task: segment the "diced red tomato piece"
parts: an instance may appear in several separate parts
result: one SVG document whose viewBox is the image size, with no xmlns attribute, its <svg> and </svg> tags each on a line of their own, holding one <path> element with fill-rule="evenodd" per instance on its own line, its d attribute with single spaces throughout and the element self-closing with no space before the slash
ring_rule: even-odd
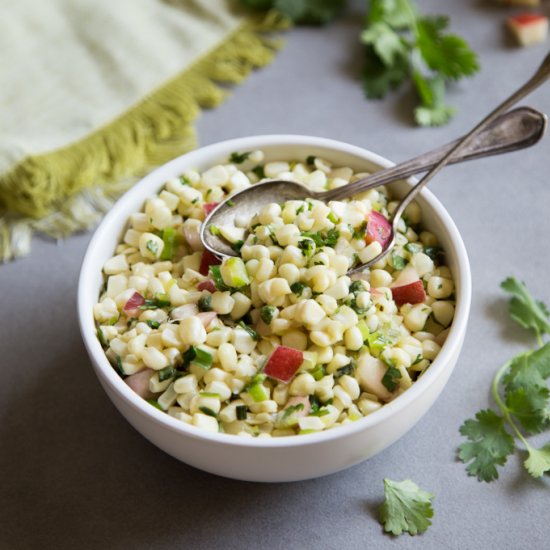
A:
<svg viewBox="0 0 550 550">
<path fill-rule="evenodd" d="M 128 300 L 124 306 L 123 310 L 128 317 L 136 317 L 139 312 L 139 307 L 145 304 L 145 299 L 142 295 L 137 292 L 135 292 Z"/>
<path fill-rule="evenodd" d="M 219 202 L 210 202 L 204 204 L 203 207 L 205 215 L 208 216 L 217 205 L 218 207 Z"/>
<path fill-rule="evenodd" d="M 391 225 L 388 219 L 378 212 L 373 210 L 368 214 L 367 228 L 365 236 L 365 241 L 369 244 L 375 241 L 378 241 L 384 249 L 391 239 L 392 231 Z"/>
<path fill-rule="evenodd" d="M 284 346 L 278 346 L 271 354 L 265 366 L 264 371 L 265 374 L 270 377 L 285 383 L 289 382 L 295 374 L 300 366 L 303 362 L 303 352 L 295 349 Z"/>
<path fill-rule="evenodd" d="M 200 264 L 199 271 L 202 275 L 208 275 L 209 266 L 214 265 L 221 265 L 221 260 L 216 256 L 209 251 L 205 250 L 202 255 Z"/>
<path fill-rule="evenodd" d="M 201 291 L 205 290 L 211 293 L 215 293 L 216 289 L 214 282 L 210 279 L 207 280 L 203 281 L 202 281 L 197 285 L 197 289 Z"/>
</svg>

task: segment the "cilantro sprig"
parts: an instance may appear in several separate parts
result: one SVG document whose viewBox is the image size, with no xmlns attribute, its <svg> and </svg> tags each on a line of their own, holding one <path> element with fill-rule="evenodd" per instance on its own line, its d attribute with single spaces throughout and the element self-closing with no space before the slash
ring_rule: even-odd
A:
<svg viewBox="0 0 550 550">
<path fill-rule="evenodd" d="M 380 509 L 379 518 L 385 531 L 396 536 L 406 532 L 412 535 L 425 532 L 431 524 L 431 519 L 434 515 L 432 504 L 434 495 L 419 488 L 417 484 L 410 480 L 398 482 L 385 478 L 384 485 L 385 500 Z"/>
<path fill-rule="evenodd" d="M 367 97 L 377 99 L 382 98 L 408 80 L 412 81 L 420 101 L 414 112 L 416 124 L 423 126 L 439 126 L 448 122 L 455 112 L 454 108 L 446 103 L 445 90 L 448 82 L 471 76 L 479 70 L 477 57 L 464 39 L 457 35 L 448 33 L 449 19 L 443 16 L 424 16 L 419 13 L 411 0 L 371 0 L 365 28 L 361 35 L 361 41 L 365 46 L 365 63 L 362 75 L 363 86 Z"/>
<path fill-rule="evenodd" d="M 512 295 L 509 306 L 510 316 L 521 326 L 534 331 L 540 348 L 519 354 L 503 365 L 494 376 L 491 390 L 498 412 L 492 409 L 480 410 L 473 419 L 466 419 L 459 432 L 469 440 L 459 446 L 459 457 L 467 466 L 467 472 L 481 481 L 489 482 L 499 478 L 498 467 L 504 466 L 509 456 L 514 453 L 516 441 L 520 442 L 528 453 L 523 465 L 532 477 L 540 477 L 550 469 L 550 442 L 537 449 L 526 439 L 529 435 L 543 432 L 550 424 L 550 392 L 546 381 L 550 378 L 550 342 L 544 343 L 542 335 L 550 335 L 549 313 L 545 304 L 533 298 L 525 285 L 513 277 L 509 277 L 500 286 Z"/>
</svg>

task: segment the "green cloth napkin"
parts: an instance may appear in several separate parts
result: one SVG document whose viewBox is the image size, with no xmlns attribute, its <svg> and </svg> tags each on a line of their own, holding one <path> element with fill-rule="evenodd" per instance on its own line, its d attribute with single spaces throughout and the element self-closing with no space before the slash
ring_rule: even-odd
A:
<svg viewBox="0 0 550 550">
<path fill-rule="evenodd" d="M 27 252 L 32 231 L 39 230 L 58 237 L 93 225 L 114 199 L 136 179 L 131 177 L 195 147 L 193 123 L 201 108 L 217 106 L 226 92 L 215 83 L 238 83 L 254 68 L 263 66 L 271 60 L 277 43 L 258 33 L 283 27 L 284 22 L 272 13 L 262 21 L 251 20 L 232 0 L 49 0 L 45 2 L 0 0 L 4 15 L 0 20 L 0 205 L 0 259 L 4 261 Z"/>
</svg>

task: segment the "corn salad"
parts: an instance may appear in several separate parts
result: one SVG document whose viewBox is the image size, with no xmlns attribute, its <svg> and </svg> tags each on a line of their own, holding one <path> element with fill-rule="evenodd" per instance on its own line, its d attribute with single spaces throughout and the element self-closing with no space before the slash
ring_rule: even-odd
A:
<svg viewBox="0 0 550 550">
<path fill-rule="evenodd" d="M 226 164 L 214 166 L 201 173 L 191 170 L 167 182 L 159 193 L 146 201 L 143 211 L 131 215 L 123 239 L 103 268 L 105 282 L 93 311 L 99 338 L 112 365 L 134 391 L 150 403 L 180 421 L 204 430 L 250 437 L 275 437 L 316 432 L 357 420 L 377 410 L 411 386 L 437 356 L 454 316 L 454 283 L 435 235 L 422 229 L 420 207 L 412 203 L 398 226 L 397 243 L 391 253 L 371 268 L 350 277 L 347 270 L 378 255 L 383 245 L 371 229 L 375 219 L 385 221 L 396 206 L 383 187 L 368 191 L 350 200 L 323 203 L 312 199 L 266 205 L 250 219 L 235 219 L 235 227 L 214 228 L 239 254 L 222 262 L 202 248 L 198 231 L 207 212 L 231 194 L 265 179 L 292 179 L 319 191 L 344 185 L 366 175 L 312 156 L 302 161 L 265 162 L 262 151 L 233 153 Z"/>
</svg>

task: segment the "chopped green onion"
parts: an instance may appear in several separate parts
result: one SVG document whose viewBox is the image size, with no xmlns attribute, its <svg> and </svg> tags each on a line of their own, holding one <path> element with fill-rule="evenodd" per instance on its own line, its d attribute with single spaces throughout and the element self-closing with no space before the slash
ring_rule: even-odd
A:
<svg viewBox="0 0 550 550">
<path fill-rule="evenodd" d="M 237 405 L 235 411 L 236 409 L 236 416 L 237 420 L 245 420 L 247 416 L 247 407 L 244 405 Z"/>
<path fill-rule="evenodd" d="M 168 227 L 163 230 L 162 238 L 164 243 L 164 247 L 160 257 L 161 260 L 171 260 L 173 256 L 174 252 L 174 246 L 176 239 L 177 234 L 175 229 L 171 227 Z"/>
<path fill-rule="evenodd" d="M 154 329 L 158 329 L 160 325 L 160 322 L 152 320 L 146 320 L 146 324 L 151 328 Z"/>
<path fill-rule="evenodd" d="M 233 207 L 235 203 L 234 202 L 234 201 L 230 199 L 226 201 L 226 205 L 230 207 Z"/>
<path fill-rule="evenodd" d="M 296 282 L 291 285 L 290 286 L 292 292 L 298 296 L 302 296 L 301 295 L 305 289 L 309 286 L 304 283 L 300 282 Z"/>
<path fill-rule="evenodd" d="M 392 343 L 390 339 L 384 335 L 378 332 L 374 332 L 367 336 L 367 344 L 372 354 L 373 353 L 379 354 L 387 345 Z"/>
<path fill-rule="evenodd" d="M 231 248 L 237 252 L 239 254 L 242 247 L 244 244 L 244 240 L 239 240 L 237 241 L 231 245 Z"/>
<path fill-rule="evenodd" d="M 327 217 L 332 223 L 337 224 L 340 222 L 340 219 L 331 211 L 328 215 Z"/>
<path fill-rule="evenodd" d="M 184 175 L 180 176 L 180 182 L 184 185 L 191 185 L 191 183 L 189 179 L 185 176 Z"/>
<path fill-rule="evenodd" d="M 217 393 L 211 392 L 204 392 L 203 391 L 199 392 L 199 394 L 201 397 L 212 398 L 218 398 L 221 396 Z"/>
<path fill-rule="evenodd" d="M 443 249 L 439 246 L 428 246 L 424 248 L 424 253 L 430 257 L 433 261 L 439 261 L 443 259 L 444 257 L 444 253 Z"/>
<path fill-rule="evenodd" d="M 203 406 L 199 406 L 201 407 L 198 407 L 200 411 L 209 416 L 213 416 L 211 417 L 217 418 L 217 413 L 216 413 L 211 409 L 207 407 Z"/>
<path fill-rule="evenodd" d="M 365 221 L 357 228 L 353 229 L 352 239 L 362 239 L 364 238 L 367 227 L 367 222 Z"/>
<path fill-rule="evenodd" d="M 97 337 L 102 347 L 105 348 L 109 345 L 101 328 L 99 327 L 101 326 L 97 326 L 97 330 L 96 331 Z"/>
<path fill-rule="evenodd" d="M 164 412 L 162 408 L 159 404 L 156 399 L 146 399 L 147 403 L 148 403 L 157 409 Z"/>
<path fill-rule="evenodd" d="M 382 378 L 382 383 L 388 391 L 392 392 L 396 389 L 398 380 L 402 377 L 401 372 L 394 366 L 390 365 Z"/>
<path fill-rule="evenodd" d="M 313 369 L 309 372 L 317 382 L 318 381 L 320 380 L 325 376 L 326 372 L 326 371 L 323 365 L 319 364 Z"/>
<path fill-rule="evenodd" d="M 260 311 L 260 317 L 264 323 L 268 324 L 269 325 L 272 321 L 277 311 L 277 308 L 273 306 L 263 305 Z"/>
<path fill-rule="evenodd" d="M 248 158 L 252 153 L 251 151 L 246 151 L 248 152 L 232 152 L 229 157 L 229 162 L 233 164 L 241 164 L 247 160 Z"/>
<path fill-rule="evenodd" d="M 158 371 L 158 377 L 160 382 L 162 382 L 171 378 L 176 374 L 176 370 L 173 366 L 168 366 Z"/>
<path fill-rule="evenodd" d="M 200 348 L 193 346 L 191 346 L 183 355 L 184 366 L 194 365 L 203 369 L 207 370 L 211 367 L 213 360 L 212 355 L 206 351 Z"/>
<path fill-rule="evenodd" d="M 362 282 L 363 281 L 357 280 L 352 282 L 349 288 L 349 292 L 354 294 L 357 293 L 365 291 L 365 287 Z"/>
<path fill-rule="evenodd" d="M 146 244 L 146 249 L 150 251 L 154 256 L 157 256 L 158 254 L 158 243 L 152 240 L 148 240 Z"/>
<path fill-rule="evenodd" d="M 306 164 L 309 166 L 313 166 L 315 162 L 316 158 L 316 156 L 312 155 L 310 155 L 306 157 Z"/>
<path fill-rule="evenodd" d="M 115 364 L 115 369 L 117 373 L 121 376 L 124 376 L 124 371 L 121 358 L 118 354 L 116 357 Z"/>
<path fill-rule="evenodd" d="M 220 236 L 221 235 L 221 231 L 220 230 L 217 226 L 211 225 L 210 225 L 209 229 L 212 235 L 216 236 Z"/>
<path fill-rule="evenodd" d="M 407 260 L 403 257 L 397 254 L 392 254 L 391 257 L 391 262 L 393 266 L 394 269 L 400 271 L 404 269 L 407 263 Z"/>
<path fill-rule="evenodd" d="M 344 375 L 353 375 L 355 368 L 353 361 L 350 362 L 350 363 L 344 366 L 337 369 L 334 374 L 334 378 L 337 379 Z"/>
<path fill-rule="evenodd" d="M 211 311 L 212 309 L 212 295 L 210 294 L 203 294 L 199 299 L 197 304 L 199 311 L 204 312 Z"/>
<path fill-rule="evenodd" d="M 151 299 L 145 300 L 145 303 L 138 308 L 141 310 L 157 309 L 160 308 L 167 307 L 171 305 L 170 300 L 167 294 L 160 294 Z"/>
<path fill-rule="evenodd" d="M 258 165 L 251 170 L 260 180 L 266 178 L 264 168 L 262 165 Z"/>
<path fill-rule="evenodd" d="M 289 406 L 282 410 L 277 416 L 277 423 L 279 426 L 290 427 L 296 425 L 298 422 L 298 418 L 293 414 L 299 411 L 304 409 L 304 403 L 297 403 L 299 404 Z"/>
<path fill-rule="evenodd" d="M 258 333 L 251 327 L 245 324 L 244 321 L 241 321 L 237 324 L 246 331 L 251 337 L 254 341 L 259 341 L 260 338 Z"/>
<path fill-rule="evenodd" d="M 367 340 L 370 334 L 370 332 L 366 323 L 362 318 L 357 324 L 357 328 L 360 330 L 363 341 Z"/>
<path fill-rule="evenodd" d="M 232 288 L 240 288 L 251 283 L 248 274 L 244 261 L 239 257 L 231 257 L 224 261 L 220 268 L 220 273 L 226 285 Z"/>
<path fill-rule="evenodd" d="M 304 238 L 298 242 L 298 248 L 302 251 L 302 255 L 306 257 L 308 257 L 312 255 L 316 248 L 315 244 L 313 240 L 309 238 Z"/>
<path fill-rule="evenodd" d="M 254 384 L 249 387 L 248 392 L 252 398 L 256 402 L 261 402 L 266 400 L 269 396 L 269 390 L 260 382 Z"/>
<path fill-rule="evenodd" d="M 210 274 L 214 280 L 215 285 L 217 290 L 222 292 L 228 290 L 228 288 L 225 284 L 221 275 L 220 266 L 218 265 L 210 265 L 209 270 Z"/>
<path fill-rule="evenodd" d="M 340 236 L 339 230 L 332 228 L 327 232 L 325 236 L 320 232 L 305 231 L 301 232 L 301 236 L 303 237 L 312 239 L 317 247 L 320 248 L 326 246 L 334 248 Z"/>
<path fill-rule="evenodd" d="M 423 251 L 423 248 L 421 244 L 417 243 L 410 242 L 404 245 L 404 249 L 412 254 L 415 254 Z"/>
</svg>

